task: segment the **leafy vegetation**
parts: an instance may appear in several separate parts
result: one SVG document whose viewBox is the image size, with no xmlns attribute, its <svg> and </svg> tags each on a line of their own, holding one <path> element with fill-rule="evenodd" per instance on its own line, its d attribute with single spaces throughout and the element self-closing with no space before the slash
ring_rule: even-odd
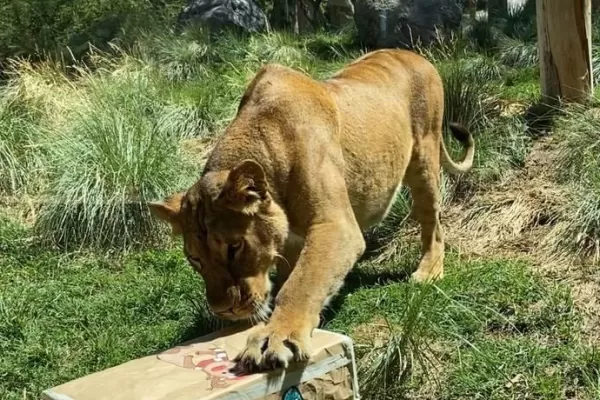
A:
<svg viewBox="0 0 600 400">
<path fill-rule="evenodd" d="M 126 0 L 117 2 L 105 0 L 95 1 L 88 0 L 75 2 L 67 0 L 29 0 L 3 2 L 0 6 L 0 24 L 3 28 L 0 32 L 0 60 L 10 57 L 25 57 L 32 56 L 37 58 L 49 55 L 62 56 L 70 60 L 72 56 L 78 58 L 88 51 L 90 44 L 99 47 L 105 47 L 108 42 L 115 39 L 131 40 L 140 26 L 160 25 L 173 18 L 186 2 L 178 0 L 161 1 L 153 0 Z"/>
</svg>

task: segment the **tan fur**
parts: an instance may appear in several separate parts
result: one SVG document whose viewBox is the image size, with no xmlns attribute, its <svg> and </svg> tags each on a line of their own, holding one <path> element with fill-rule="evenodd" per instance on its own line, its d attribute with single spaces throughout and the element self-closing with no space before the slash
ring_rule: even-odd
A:
<svg viewBox="0 0 600 400">
<path fill-rule="evenodd" d="M 410 188 L 414 201 L 413 213 L 422 226 L 422 258 L 413 278 L 420 281 L 443 277 L 444 236 L 439 222 L 440 202 L 440 162 L 453 173 L 465 172 L 472 166 L 474 143 L 468 132 L 456 127 L 456 134 L 467 144 L 465 160 L 458 165 L 449 158 L 442 139 L 443 89 L 441 80 L 433 65 L 410 51 L 382 50 L 365 55 L 326 81 L 317 81 L 284 66 L 266 65 L 259 71 L 243 96 L 237 115 L 213 150 L 200 180 L 185 193 L 172 196 L 165 202 L 153 203 L 150 208 L 159 217 L 171 223 L 175 232 L 183 232 L 186 255 L 205 280 L 208 301 L 213 311 L 224 318 L 265 318 L 270 288 L 267 272 L 277 263 L 284 283 L 275 300 L 275 308 L 268 322 L 250 339 L 237 364 L 244 370 L 267 369 L 306 359 L 310 353 L 310 336 L 325 303 L 340 287 L 346 274 L 364 251 L 365 245 L 361 231 L 381 221 L 389 210 L 399 187 L 404 184 Z"/>
</svg>

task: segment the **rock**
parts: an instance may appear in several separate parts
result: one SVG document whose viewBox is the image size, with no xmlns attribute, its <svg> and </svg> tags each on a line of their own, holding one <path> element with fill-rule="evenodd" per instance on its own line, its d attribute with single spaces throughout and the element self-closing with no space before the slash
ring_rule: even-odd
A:
<svg viewBox="0 0 600 400">
<path fill-rule="evenodd" d="M 211 32 L 217 32 L 227 28 L 232 28 L 239 31 L 252 33 L 264 31 L 269 29 L 267 17 L 257 4 L 250 0 L 190 0 L 187 6 L 183 9 L 178 18 L 179 24 L 198 23 L 206 24 Z"/>
<path fill-rule="evenodd" d="M 459 28 L 462 17 L 462 8 L 460 0 L 356 0 L 354 17 L 360 41 L 369 48 L 382 48 L 397 47 L 410 48 L 419 41 L 424 44 L 430 44 L 437 35 L 436 29 L 446 31 Z"/>
</svg>

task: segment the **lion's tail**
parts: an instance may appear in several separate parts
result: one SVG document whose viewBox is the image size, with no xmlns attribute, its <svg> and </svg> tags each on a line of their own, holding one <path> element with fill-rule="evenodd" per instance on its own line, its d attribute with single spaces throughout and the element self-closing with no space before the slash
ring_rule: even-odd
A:
<svg viewBox="0 0 600 400">
<path fill-rule="evenodd" d="M 472 168 L 475 150 L 475 142 L 471 134 L 466 128 L 459 124 L 450 122 L 449 127 L 454 137 L 465 146 L 465 151 L 462 162 L 458 162 L 453 161 L 447 150 L 446 146 L 442 138 L 441 143 L 442 153 L 441 155 L 443 167 L 451 174 L 460 174 L 468 172 Z"/>
</svg>

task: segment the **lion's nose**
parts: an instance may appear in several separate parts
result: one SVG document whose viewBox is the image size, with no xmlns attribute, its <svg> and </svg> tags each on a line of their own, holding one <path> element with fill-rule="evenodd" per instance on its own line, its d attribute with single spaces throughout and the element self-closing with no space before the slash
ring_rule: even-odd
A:
<svg viewBox="0 0 600 400">
<path fill-rule="evenodd" d="M 217 315 L 228 314 L 226 313 L 231 313 L 234 306 L 234 301 L 231 299 L 227 299 L 214 303 L 210 303 L 210 307 L 213 313 Z"/>
<path fill-rule="evenodd" d="M 208 303 L 212 312 L 217 315 L 221 314 L 229 310 L 234 307 L 236 303 L 239 296 L 237 288 L 233 287 L 229 287 L 225 292 L 226 293 L 214 291 L 207 292 L 207 297 Z"/>
</svg>

